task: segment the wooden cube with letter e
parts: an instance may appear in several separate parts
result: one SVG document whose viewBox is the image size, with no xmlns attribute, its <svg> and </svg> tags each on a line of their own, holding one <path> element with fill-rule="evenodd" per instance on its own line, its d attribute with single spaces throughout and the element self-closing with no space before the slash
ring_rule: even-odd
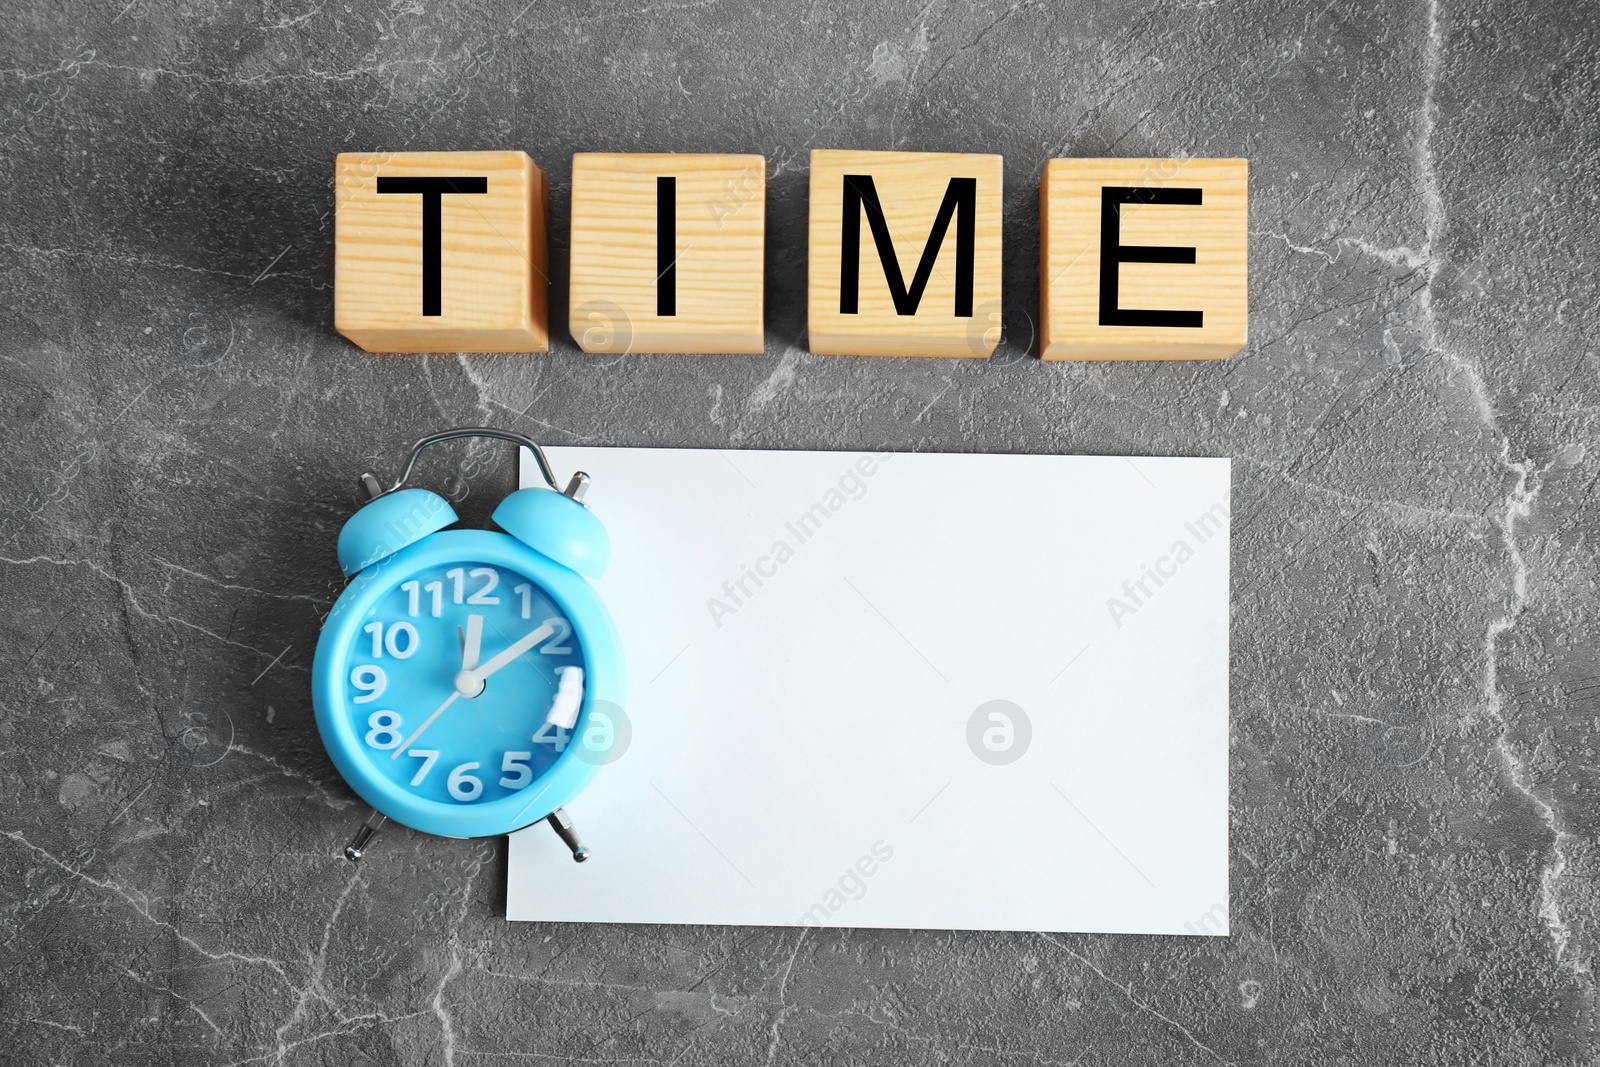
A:
<svg viewBox="0 0 1600 1067">
<path fill-rule="evenodd" d="M 814 150 L 811 155 L 809 239 L 808 330 L 810 350 L 821 354 L 968 357 L 989 357 L 1000 340 L 1001 278 L 1002 158 L 995 155 Z"/>
<path fill-rule="evenodd" d="M 764 345 L 765 158 L 759 155 L 577 153 L 573 158 L 569 328 L 575 341 L 586 352 L 761 353 Z"/>
<path fill-rule="evenodd" d="M 1049 160 L 1041 180 L 1041 358 L 1047 360 L 1179 360 L 1224 359 L 1243 348 L 1247 340 L 1247 161 L 1240 159 L 1068 159 Z"/>
<path fill-rule="evenodd" d="M 548 346 L 548 297 L 545 176 L 526 154 L 519 151 L 343 153 L 336 157 L 334 292 L 336 330 L 367 351 L 399 353 L 468 352 L 544 352 Z"/>
</svg>

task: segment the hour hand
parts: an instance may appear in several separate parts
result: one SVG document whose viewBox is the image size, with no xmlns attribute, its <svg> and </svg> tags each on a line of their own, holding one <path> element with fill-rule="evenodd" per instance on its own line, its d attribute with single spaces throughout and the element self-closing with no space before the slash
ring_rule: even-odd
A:
<svg viewBox="0 0 1600 1067">
<path fill-rule="evenodd" d="M 465 630 L 458 626 L 458 636 L 462 652 L 462 667 L 455 678 L 454 683 L 458 695 L 470 698 L 479 695 L 483 689 L 483 682 L 473 674 L 480 659 L 483 616 L 478 614 L 469 614 Z"/>
<path fill-rule="evenodd" d="M 458 628 L 462 649 L 462 671 L 474 671 L 479 664 L 484 618 L 479 614 L 469 614 L 464 633 Z"/>
</svg>

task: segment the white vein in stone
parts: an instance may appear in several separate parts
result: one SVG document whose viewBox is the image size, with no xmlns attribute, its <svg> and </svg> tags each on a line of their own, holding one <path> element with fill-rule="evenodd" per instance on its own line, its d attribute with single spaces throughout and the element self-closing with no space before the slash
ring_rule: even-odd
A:
<svg viewBox="0 0 1600 1067">
<path fill-rule="evenodd" d="M 1514 460 L 1510 436 L 1502 429 L 1482 367 L 1453 350 L 1441 336 L 1433 301 L 1435 284 L 1447 258 L 1442 246 L 1448 225 L 1433 139 L 1437 117 L 1436 89 L 1442 73 L 1444 38 L 1438 0 L 1430 0 L 1427 10 L 1427 32 L 1423 50 L 1423 98 L 1419 114 L 1415 160 L 1426 228 L 1424 246 L 1417 252 L 1405 247 L 1390 250 L 1400 263 L 1422 270 L 1426 282 L 1417 295 L 1426 345 L 1461 375 L 1481 422 L 1500 440 L 1499 463 L 1512 479 L 1499 516 L 1495 519 L 1511 570 L 1511 600 L 1505 612 L 1488 624 L 1483 644 L 1484 666 L 1480 690 L 1482 709 L 1500 728 L 1495 750 L 1513 787 L 1528 799 L 1553 836 L 1550 859 L 1541 871 L 1539 914 L 1549 934 L 1557 962 L 1576 974 L 1588 974 L 1587 962 L 1566 955 L 1572 933 L 1562 914 L 1556 885 L 1566 868 L 1565 844 L 1571 839 L 1554 807 L 1535 793 L 1526 763 L 1515 750 L 1498 682 L 1499 640 L 1515 628 L 1530 604 L 1527 586 L 1529 569 L 1517 536 L 1517 523 L 1529 517 L 1539 495 L 1538 474 L 1529 459 Z"/>
</svg>

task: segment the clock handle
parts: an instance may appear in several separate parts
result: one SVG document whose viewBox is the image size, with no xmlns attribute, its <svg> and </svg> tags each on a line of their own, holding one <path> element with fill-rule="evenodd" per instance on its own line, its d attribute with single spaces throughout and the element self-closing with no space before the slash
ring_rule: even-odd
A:
<svg viewBox="0 0 1600 1067">
<path fill-rule="evenodd" d="M 547 817 L 547 821 L 566 846 L 570 849 L 575 862 L 583 862 L 589 858 L 591 852 L 578 836 L 571 818 L 563 808 L 557 808 Z M 369 844 L 388 819 L 374 807 L 344 850 L 345 858 L 352 862 L 359 862 Z"/>
<path fill-rule="evenodd" d="M 577 834 L 570 816 L 559 806 L 548 816 L 546 820 L 563 842 L 571 851 L 575 862 L 583 862 L 589 858 L 590 850 L 582 842 Z"/>
<path fill-rule="evenodd" d="M 385 491 L 371 475 L 363 475 L 362 481 L 369 494 L 375 496 L 394 492 L 406 484 L 422 450 L 434 444 L 467 437 L 491 438 L 519 445 L 528 449 L 534 457 L 543 479 L 551 488 L 581 502 L 589 481 L 588 475 L 581 472 L 575 474 L 564 491 L 559 486 L 553 469 L 540 445 L 527 436 L 516 432 L 486 427 L 458 427 L 429 435 L 418 440 L 413 446 L 399 479 Z"/>
<path fill-rule="evenodd" d="M 359 862 L 368 844 L 388 819 L 374 808 L 370 810 L 369 815 L 344 850 L 344 857 L 352 862 Z"/>
</svg>

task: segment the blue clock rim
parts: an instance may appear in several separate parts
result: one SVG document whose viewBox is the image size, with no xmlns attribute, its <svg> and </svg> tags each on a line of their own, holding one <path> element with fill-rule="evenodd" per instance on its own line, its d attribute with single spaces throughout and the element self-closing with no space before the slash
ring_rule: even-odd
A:
<svg viewBox="0 0 1600 1067">
<path fill-rule="evenodd" d="M 597 774 L 599 764 L 580 759 L 577 746 L 569 746 L 539 778 L 514 794 L 481 804 L 456 804 L 415 796 L 372 769 L 362 755 L 360 734 L 340 710 L 339 687 L 348 669 L 350 651 L 368 612 L 407 575 L 439 565 L 472 562 L 502 566 L 531 578 L 567 617 L 586 660 L 585 692 L 573 733 L 584 730 L 594 704 L 602 700 L 623 708 L 625 701 L 625 673 L 620 642 L 614 623 L 599 596 L 583 577 L 504 533 L 480 530 L 454 530 L 435 533 L 373 564 L 357 574 L 336 601 L 321 630 L 313 663 L 312 692 L 316 722 L 324 745 L 343 778 L 363 800 L 391 819 L 426 833 L 455 838 L 481 837 L 509 833 L 537 821 L 575 798 Z"/>
</svg>

